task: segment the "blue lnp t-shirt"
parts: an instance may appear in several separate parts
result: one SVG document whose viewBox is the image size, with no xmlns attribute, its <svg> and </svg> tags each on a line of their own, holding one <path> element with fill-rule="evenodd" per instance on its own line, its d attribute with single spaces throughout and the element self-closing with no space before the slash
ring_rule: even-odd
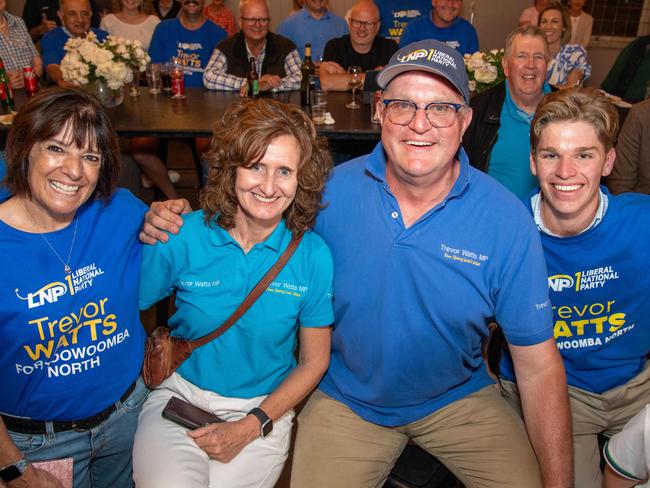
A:
<svg viewBox="0 0 650 488">
<path fill-rule="evenodd" d="M 48 65 L 53 64 L 59 65 L 66 53 L 64 48 L 66 43 L 71 37 L 63 27 L 59 26 L 44 34 L 41 40 L 41 48 L 43 61 L 43 65 L 46 69 Z M 99 41 L 105 40 L 109 33 L 97 28 L 91 28 L 91 31 L 95 33 Z"/>
<path fill-rule="evenodd" d="M 398 203 L 387 184 L 385 152 L 380 142 L 372 153 L 336 167 L 326 188 L 325 207 L 319 214 L 315 229 L 330 247 L 334 261 L 335 327 L 333 331 L 330 367 L 319 387 L 322 391 L 345 404 L 367 421 L 386 426 L 403 425 L 421 418 L 492 383 L 481 355 L 482 344 L 488 335 L 488 325 L 495 319 L 500 322 L 510 343 L 523 346 L 536 344 L 552 338 L 551 313 L 546 284 L 546 271 L 538 232 L 521 202 L 489 176 L 469 166 L 464 149 L 459 150 L 460 173 L 448 196 L 409 227 L 405 228 Z"/>
<path fill-rule="evenodd" d="M 166 63 L 173 57 L 179 57 L 184 67 L 184 81 L 186 87 L 203 87 L 202 81 L 203 73 L 216 45 L 227 36 L 226 31 L 214 23 L 206 19 L 201 27 L 195 30 L 186 29 L 178 18 L 161 21 L 155 28 L 149 49 L 149 53 L 153 63 Z"/>
<path fill-rule="evenodd" d="M 294 352 L 298 327 L 328 327 L 333 321 L 331 288 L 332 278 L 332 260 L 329 250 L 321 238 L 312 232 L 307 232 L 294 254 L 269 287 L 235 324 L 221 336 L 193 352 L 178 370 L 183 377 L 198 387 L 229 397 L 250 398 L 271 393 L 288 375 L 295 366 Z M 195 339 L 211 332 L 228 318 L 289 245 L 291 234 L 282 221 L 265 241 L 256 244 L 246 254 L 227 231 L 216 225 L 206 226 L 203 210 L 184 216 L 184 224 L 178 234 L 170 237 L 169 242 L 144 247 L 142 266 L 143 279 L 140 290 L 140 306 L 146 308 L 175 290 L 177 310 L 168 321 L 174 336 Z"/>
<path fill-rule="evenodd" d="M 643 370 L 650 347 L 650 245 L 650 196 L 631 193 L 611 195 L 604 186 L 600 188 L 608 197 L 607 211 L 599 224 L 579 235 L 568 237 L 556 237 L 540 232 L 548 269 L 548 286 L 554 314 L 554 335 L 565 365 L 569 385 L 599 394 L 626 383 Z M 508 380 L 516 380 L 509 356 L 504 355 L 501 365 L 501 375 Z"/>
<path fill-rule="evenodd" d="M 442 28 L 436 26 L 432 20 L 433 11 L 431 10 L 427 15 L 419 17 L 408 24 L 403 33 L 400 42 L 400 47 L 425 39 L 434 39 L 440 41 L 457 50 L 462 54 L 472 54 L 479 50 L 479 46 L 478 37 L 475 28 L 467 21 L 460 17 L 456 17 L 451 26 Z"/>
<path fill-rule="evenodd" d="M 312 51 L 312 60 L 319 62 L 322 58 L 325 46 L 329 40 L 340 37 L 348 34 L 348 27 L 346 21 L 332 12 L 328 11 L 319 19 L 312 17 L 305 7 L 284 19 L 278 27 L 278 33 L 294 42 L 299 52 L 301 58 L 304 59 L 304 49 L 306 43 L 311 43 Z"/>
<path fill-rule="evenodd" d="M 126 190 L 117 190 L 108 203 L 98 200 L 84 204 L 77 212 L 77 221 L 58 231 L 45 234 L 47 241 L 39 234 L 20 231 L 0 221 L 0 292 L 3 298 L 0 304 L 0 383 L 3 391 L 0 397 L 0 412 L 15 416 L 21 416 L 44 420 L 76 420 L 94 415 L 116 402 L 139 375 L 143 361 L 145 333 L 139 319 L 138 288 L 140 273 L 141 246 L 138 236 L 147 207 Z M 70 257 L 71 275 L 64 274 L 64 266 L 47 244 L 51 244 L 61 257 L 67 257 L 74 238 Z"/>
<path fill-rule="evenodd" d="M 427 14 L 431 9 L 431 0 L 375 0 L 375 4 L 379 7 L 381 24 L 379 35 L 383 37 L 394 39 L 398 44 L 406 26 L 414 19 Z"/>
</svg>

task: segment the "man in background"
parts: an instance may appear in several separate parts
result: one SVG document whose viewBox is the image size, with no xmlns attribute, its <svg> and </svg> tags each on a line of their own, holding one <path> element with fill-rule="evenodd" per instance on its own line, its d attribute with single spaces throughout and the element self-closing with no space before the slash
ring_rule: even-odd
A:
<svg viewBox="0 0 650 488">
<path fill-rule="evenodd" d="M 400 47 L 425 39 L 434 39 L 440 41 L 457 50 L 462 54 L 471 54 L 479 50 L 478 37 L 475 28 L 467 21 L 460 16 L 463 0 L 432 0 L 432 7 L 428 15 L 420 17 L 409 23 L 402 35 L 400 42 Z"/>
<path fill-rule="evenodd" d="M 285 19 L 278 27 L 278 33 L 294 42 L 302 59 L 304 59 L 304 48 L 306 43 L 311 43 L 312 51 L 312 59 L 316 64 L 320 63 L 326 42 L 331 39 L 342 36 L 348 33 L 347 25 L 344 19 L 336 15 L 328 10 L 327 0 L 305 0 L 303 8 Z"/>
<path fill-rule="evenodd" d="M 360 66 L 365 76 L 365 71 L 381 69 L 389 60 L 398 47 L 395 41 L 378 36 L 380 22 L 379 11 L 376 5 L 368 0 L 359 0 L 350 10 L 348 21 L 350 34 L 329 41 L 326 46 L 319 71 L 322 88 L 326 90 L 345 91 L 349 89 L 347 70 L 349 66 Z"/>
<path fill-rule="evenodd" d="M 472 98 L 470 104 L 474 112 L 472 121 L 463 140 L 463 146 L 467 152 L 473 166 L 489 174 L 499 181 L 517 196 L 523 199 L 537 184 L 537 178 L 531 173 L 529 163 L 530 145 L 529 130 L 537 106 L 546 92 L 551 90 L 545 82 L 548 52 L 545 34 L 536 26 L 529 25 L 515 29 L 507 36 L 505 52 L 502 62 L 506 80 L 494 87 Z"/>
<path fill-rule="evenodd" d="M 244 95 L 248 88 L 246 80 L 250 69 L 250 57 L 254 58 L 259 79 L 259 91 L 281 91 L 299 89 L 301 79 L 301 61 L 295 45 L 289 39 L 269 31 L 270 16 L 267 0 L 241 0 L 239 6 L 241 31 L 220 42 L 214 50 L 203 75 L 203 83 L 206 89 L 240 91 Z"/>
</svg>

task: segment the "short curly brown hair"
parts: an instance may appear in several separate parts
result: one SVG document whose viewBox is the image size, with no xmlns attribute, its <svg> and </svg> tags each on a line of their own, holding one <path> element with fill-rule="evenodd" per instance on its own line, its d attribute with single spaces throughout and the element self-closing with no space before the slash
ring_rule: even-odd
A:
<svg viewBox="0 0 650 488">
<path fill-rule="evenodd" d="M 90 199 L 108 198 L 115 188 L 120 169 L 121 159 L 118 139 L 105 108 L 101 104 L 95 97 L 79 89 L 54 87 L 42 91 L 25 103 L 14 118 L 7 140 L 6 159 L 7 163 L 6 186 L 13 195 L 32 196 L 28 178 L 29 170 L 29 155 L 34 145 L 55 136 L 67 125 L 69 134 L 67 134 L 78 147 L 94 144 L 101 155 L 101 167 L 98 181 Z"/>
<path fill-rule="evenodd" d="M 269 144 L 279 136 L 288 135 L 295 138 L 301 151 L 297 177 L 298 185 L 294 199 L 283 215 L 288 229 L 295 235 L 313 227 L 316 215 L 321 207 L 320 203 L 325 182 L 332 168 L 332 161 L 325 138 L 317 136 L 316 130 L 310 119 L 300 108 L 269 99 L 242 99 L 231 104 L 214 127 L 209 149 L 204 156 L 210 167 L 208 178 L 200 197 L 200 203 L 205 215 L 206 224 L 210 225 L 215 219 L 218 225 L 227 230 L 235 227 L 235 218 L 239 205 L 235 190 L 237 167 L 249 167 L 263 157 Z"/>
</svg>

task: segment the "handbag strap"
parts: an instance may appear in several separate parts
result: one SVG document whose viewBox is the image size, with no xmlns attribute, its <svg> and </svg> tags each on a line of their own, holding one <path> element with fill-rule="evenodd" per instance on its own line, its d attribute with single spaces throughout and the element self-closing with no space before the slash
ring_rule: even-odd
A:
<svg viewBox="0 0 650 488">
<path fill-rule="evenodd" d="M 246 312 L 268 287 L 289 260 L 294 253 L 301 241 L 303 235 L 301 232 L 298 236 L 294 236 L 285 250 L 275 263 L 256 285 L 251 291 L 240 305 L 222 325 L 212 332 L 195 340 L 188 342 L 192 350 L 202 346 L 212 341 L 224 333 Z"/>
</svg>

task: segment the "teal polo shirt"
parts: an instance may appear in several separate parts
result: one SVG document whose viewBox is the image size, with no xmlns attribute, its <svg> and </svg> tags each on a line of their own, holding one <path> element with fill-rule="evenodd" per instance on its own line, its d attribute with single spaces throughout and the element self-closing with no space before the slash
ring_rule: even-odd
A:
<svg viewBox="0 0 650 488">
<path fill-rule="evenodd" d="M 332 259 L 329 249 L 321 238 L 312 232 L 307 232 L 295 253 L 269 287 L 242 317 L 226 333 L 195 351 L 177 370 L 185 379 L 201 388 L 229 397 L 249 398 L 270 393 L 281 383 L 295 366 L 294 352 L 298 327 L 323 327 L 333 323 L 332 300 Z M 257 244 L 246 253 L 224 229 L 214 224 L 206 226 L 203 211 L 197 211 L 184 217 L 184 224 L 177 235 L 171 235 L 168 242 L 144 247 L 140 291 L 140 308 L 147 308 L 162 298 L 176 292 L 176 311 L 169 320 L 172 335 L 195 340 L 212 331 L 226 320 L 277 260 L 292 238 L 283 220 L 265 241 Z"/>
<path fill-rule="evenodd" d="M 509 85 L 506 81 L 506 95 L 500 116 L 500 124 L 497 140 L 491 152 L 488 169 L 488 174 L 496 179 L 517 196 L 522 199 L 537 187 L 537 178 L 531 173 L 529 164 L 530 150 L 530 125 L 535 113 L 529 115 L 515 104 L 509 93 Z M 550 87 L 545 83 L 543 87 L 544 94 L 550 92 Z"/>
</svg>

